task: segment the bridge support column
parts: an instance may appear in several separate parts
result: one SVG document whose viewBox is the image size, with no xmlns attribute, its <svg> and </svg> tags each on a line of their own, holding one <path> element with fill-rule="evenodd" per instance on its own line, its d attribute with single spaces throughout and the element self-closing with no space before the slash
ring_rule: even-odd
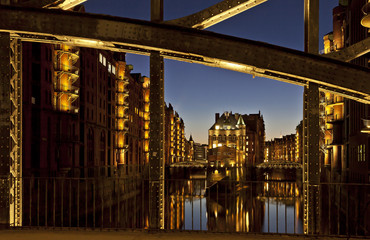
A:
<svg viewBox="0 0 370 240">
<path fill-rule="evenodd" d="M 22 166 L 22 59 L 21 42 L 17 39 L 12 39 L 8 33 L 0 33 L 0 225 L 4 226 L 21 226 L 22 222 Z"/>
<path fill-rule="evenodd" d="M 164 88 L 164 68 L 163 57 L 161 57 L 159 52 L 152 52 L 150 56 L 150 119 L 149 164 L 150 168 L 149 172 L 150 190 L 149 210 L 150 218 L 150 229 L 164 229 L 164 179 L 165 175 L 164 158 L 164 121 L 165 117 Z M 163 21 L 163 0 L 151 0 L 151 20 L 157 22 Z"/>
<path fill-rule="evenodd" d="M 319 147 L 319 139 L 320 135 L 319 120 L 319 88 L 317 84 L 310 82 L 304 90 L 304 102 L 303 125 L 303 181 L 304 185 L 303 189 L 304 201 L 304 234 L 315 234 L 319 233 L 320 219 L 320 193 L 319 186 L 320 182 Z M 304 0 L 304 13 L 305 35 L 305 51 L 314 54 L 318 54 L 319 50 L 319 0 Z"/>
</svg>

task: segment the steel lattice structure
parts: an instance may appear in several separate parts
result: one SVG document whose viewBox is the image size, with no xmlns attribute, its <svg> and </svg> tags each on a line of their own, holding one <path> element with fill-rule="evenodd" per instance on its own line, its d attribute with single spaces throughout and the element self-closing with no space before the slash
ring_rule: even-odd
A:
<svg viewBox="0 0 370 240">
<path fill-rule="evenodd" d="M 305 183 L 311 183 L 315 185 L 305 185 L 305 202 L 317 203 L 318 163 L 318 141 L 319 127 L 317 122 L 318 116 L 318 90 L 329 91 L 365 103 L 370 104 L 370 70 L 331 58 L 337 58 L 333 54 L 328 57 L 319 56 L 311 49 L 306 52 L 302 52 L 268 44 L 224 35 L 201 30 L 241 12 L 264 2 L 264 0 L 254 1 L 242 1 L 226 0 L 194 15 L 163 23 L 161 16 L 163 9 L 161 0 L 151 0 L 160 7 L 152 9 L 152 22 L 94 14 L 46 9 L 29 8 L 0 5 L 0 93 L 0 106 L 1 116 L 0 125 L 1 143 L 0 174 L 6 177 L 10 189 L 0 189 L 1 193 L 9 193 L 10 197 L 0 198 L 0 206 L 16 210 L 0 216 L 0 221 L 16 226 L 21 226 L 21 198 L 22 186 L 19 180 L 22 175 L 22 106 L 21 41 L 49 43 L 64 43 L 76 46 L 102 49 L 114 51 L 151 55 L 151 76 L 150 97 L 153 102 L 150 111 L 150 142 L 151 176 L 153 183 L 151 206 L 157 217 L 163 213 L 160 209 L 164 204 L 160 197 L 164 190 L 163 182 L 163 139 L 164 97 L 163 58 L 202 64 L 209 66 L 228 69 L 299 85 L 306 87 L 304 106 L 304 158 L 303 167 Z M 309 226 L 308 233 L 316 233 L 313 224 L 317 224 L 317 207 L 305 203 L 304 224 Z M 66 1 L 61 6 L 54 4 L 59 1 L 44 0 L 39 7 L 61 8 L 84 1 Z M 368 40 L 349 50 L 344 60 L 357 56 L 357 49 L 367 51 Z M 318 13 L 318 9 L 306 9 L 308 16 Z M 305 40 L 308 45 L 317 38 L 315 34 Z M 305 9 L 312 2 L 318 2 L 318 0 L 305 0 Z M 31 0 L 26 6 L 34 6 Z"/>
</svg>

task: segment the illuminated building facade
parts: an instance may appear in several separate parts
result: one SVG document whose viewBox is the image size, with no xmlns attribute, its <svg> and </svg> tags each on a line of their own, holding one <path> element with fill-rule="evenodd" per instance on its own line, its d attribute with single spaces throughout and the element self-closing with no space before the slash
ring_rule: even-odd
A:
<svg viewBox="0 0 370 240">
<path fill-rule="evenodd" d="M 194 160 L 207 160 L 208 146 L 209 145 L 197 143 L 194 143 Z"/>
<path fill-rule="evenodd" d="M 209 130 L 208 159 L 210 166 L 254 166 L 263 161 L 264 151 L 264 141 L 265 133 L 263 117 L 260 113 L 258 114 L 242 115 L 237 113 L 233 114 L 232 112 L 224 112 L 221 116 L 217 112 L 215 116 L 215 122 Z"/>
<path fill-rule="evenodd" d="M 303 121 L 300 121 L 296 128 L 296 135 L 295 142 L 296 140 L 295 149 L 296 150 L 295 157 L 295 161 L 299 163 L 302 163 L 303 155 Z"/>
<path fill-rule="evenodd" d="M 144 111 L 145 113 L 144 104 L 145 106 L 143 91 L 144 91 L 143 87 L 144 83 L 146 77 L 142 77 L 140 73 L 130 74 L 130 69 L 126 67 L 127 71 L 126 75 L 129 80 L 129 84 L 127 86 L 128 94 L 129 92 L 128 101 L 129 107 L 127 113 L 128 120 L 127 122 L 128 132 L 126 138 L 126 143 L 128 147 L 128 151 L 126 152 L 127 166 L 145 166 L 145 154 L 144 150 L 145 140 L 144 117 Z"/>
<path fill-rule="evenodd" d="M 132 66 L 126 66 L 124 53 L 114 53 L 93 49 L 72 47 L 67 45 L 52 45 L 24 42 L 23 47 L 23 63 L 24 123 L 24 172 L 28 172 L 32 175 L 39 174 L 48 175 L 85 177 L 86 176 L 112 176 L 112 168 L 122 165 L 144 165 L 148 162 L 149 120 L 149 79 L 138 74 L 130 74 Z"/>
<path fill-rule="evenodd" d="M 324 179 L 332 181 L 357 182 L 368 183 L 370 179 L 369 171 L 370 167 L 369 162 L 369 152 L 370 138 L 366 131 L 365 121 L 370 118 L 370 105 L 364 104 L 350 100 L 336 94 L 326 92 L 321 94 L 321 102 L 323 112 L 320 123 L 323 135 L 321 147 L 322 151 L 321 155 L 322 163 L 325 167 L 324 175 Z M 324 53 L 329 53 L 334 51 L 338 51 L 369 37 L 368 29 L 362 26 L 360 22 L 363 15 L 360 9 L 368 2 L 365 0 L 353 0 L 351 1 L 340 1 L 340 5 L 333 9 L 333 32 L 328 34 L 324 38 Z M 354 64 L 369 67 L 369 53 L 350 61 Z"/>
<path fill-rule="evenodd" d="M 185 135 L 185 128 L 184 121 L 180 118 L 178 113 L 174 110 L 171 104 L 165 106 L 165 164 L 168 165 L 173 163 L 182 162 L 187 160 L 186 147 L 188 141 L 186 140 Z"/>
<path fill-rule="evenodd" d="M 242 115 L 244 121 L 246 125 L 246 164 L 250 166 L 255 166 L 258 164 L 263 162 L 264 154 L 265 132 L 265 127 L 263 117 L 260 112 L 257 114 L 248 114 Z"/>
<path fill-rule="evenodd" d="M 296 134 L 292 134 L 290 135 L 286 135 L 281 138 L 275 138 L 274 140 L 268 141 L 265 144 L 265 160 L 269 161 L 278 160 L 286 161 L 295 162 L 297 161 L 296 156 Z"/>
<path fill-rule="evenodd" d="M 64 45 L 51 45 L 27 42 L 22 44 L 23 50 L 23 118 L 24 122 L 23 133 L 23 168 L 24 176 L 31 175 L 55 175 L 57 171 L 60 174 L 64 174 L 72 167 L 79 164 L 79 125 L 80 93 L 79 88 L 80 82 L 80 75 L 79 68 L 80 64 L 79 49 Z"/>
<path fill-rule="evenodd" d="M 190 135 L 189 140 L 186 140 L 185 138 L 185 161 L 193 161 L 195 160 L 194 155 L 195 154 L 194 149 L 194 144 L 195 144 L 193 139 L 192 136 L 193 135 Z"/>
<path fill-rule="evenodd" d="M 365 104 L 344 98 L 337 94 L 323 92 L 321 94 L 320 107 L 322 112 L 320 121 L 322 132 L 321 147 L 321 180 L 324 182 L 339 183 L 369 183 L 370 179 L 370 156 L 369 152 L 370 140 L 368 121 L 370 118 L 370 105 Z M 327 34 L 324 38 L 324 53 L 328 53 L 336 51 L 340 51 L 369 37 L 369 29 L 361 25 L 361 18 L 364 16 L 362 10 L 365 4 L 369 5 L 369 0 L 353 0 L 349 1 L 339 1 L 339 5 L 333 9 L 333 33 Z M 340 232 L 347 227 L 357 234 L 360 232 L 366 234 L 370 228 L 370 224 L 367 218 L 362 216 L 369 216 L 370 210 L 366 205 L 369 198 L 367 192 L 354 187 L 344 188 L 334 202 L 329 201 L 321 207 L 329 212 L 327 215 L 329 219 L 339 218 L 339 212 L 351 212 L 344 221 L 348 222 L 348 226 L 332 224 L 330 227 L 332 232 Z M 351 61 L 351 63 L 369 68 L 369 53 L 368 53 Z M 331 195 L 335 193 L 336 189 L 330 186 L 323 194 L 324 199 L 327 194 Z M 340 205 L 344 195 L 346 199 L 344 206 L 348 206 L 347 208 Z M 323 233 L 329 230 L 322 228 Z M 334 214 L 337 210 L 338 214 Z"/>
</svg>

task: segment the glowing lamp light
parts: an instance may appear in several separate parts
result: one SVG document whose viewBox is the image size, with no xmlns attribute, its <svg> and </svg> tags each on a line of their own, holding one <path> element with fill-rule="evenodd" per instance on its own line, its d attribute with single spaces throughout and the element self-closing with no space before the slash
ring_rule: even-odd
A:
<svg viewBox="0 0 370 240">
<path fill-rule="evenodd" d="M 361 129 L 361 133 L 365 133 L 370 134 L 370 120 L 368 119 L 361 119 L 363 120 L 364 128 Z"/>
<path fill-rule="evenodd" d="M 80 45 L 84 47 L 103 47 L 105 45 L 102 41 L 89 39 L 78 38 L 74 38 L 73 40 L 72 38 L 72 43 L 73 41 L 74 45 Z"/>
</svg>

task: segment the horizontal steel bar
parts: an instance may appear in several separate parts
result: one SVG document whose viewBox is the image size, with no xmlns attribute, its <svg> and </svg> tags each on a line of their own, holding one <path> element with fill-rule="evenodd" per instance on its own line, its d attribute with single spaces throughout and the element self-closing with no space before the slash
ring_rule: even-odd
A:
<svg viewBox="0 0 370 240">
<path fill-rule="evenodd" d="M 201 29 L 205 29 L 234 16 L 238 14 L 256 6 L 267 1 L 268 0 L 224 0 L 212 6 L 191 15 L 176 19 L 164 22 L 166 23 L 185 27 Z"/>
<path fill-rule="evenodd" d="M 142 51 L 145 55 L 153 51 L 159 51 L 162 56 L 182 61 L 195 62 L 214 67 L 218 67 L 251 74 L 255 76 L 266 77 L 300 85 L 306 85 L 310 82 L 317 83 L 322 90 L 328 89 L 348 98 L 370 104 L 370 70 L 365 68 L 323 57 L 260 42 L 248 40 L 200 30 L 162 24 L 153 23 L 146 21 L 92 14 L 53 10 L 20 8 L 16 7 L 2 6 L 0 10 L 0 31 L 15 34 L 28 34 L 41 36 L 34 41 L 42 41 L 42 37 L 48 37 L 45 42 L 49 42 L 54 38 L 61 41 L 78 46 L 91 47 L 116 51 L 126 51 L 129 47 L 134 52 Z"/>
</svg>

